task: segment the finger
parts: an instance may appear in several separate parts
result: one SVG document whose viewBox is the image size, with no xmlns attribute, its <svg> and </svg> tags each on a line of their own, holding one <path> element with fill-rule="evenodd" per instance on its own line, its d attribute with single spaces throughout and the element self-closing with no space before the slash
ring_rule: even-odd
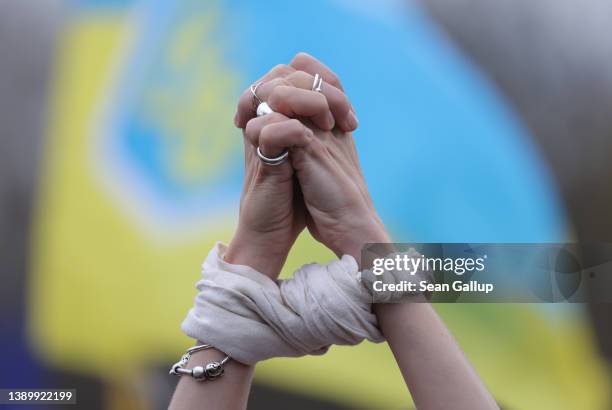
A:
<svg viewBox="0 0 612 410">
<path fill-rule="evenodd" d="M 358 121 L 347 97 L 341 90 L 324 81 L 320 91 L 326 98 L 331 111 L 334 116 L 336 123 L 342 130 L 347 132 L 354 131 L 358 125 Z M 314 76 L 304 71 L 297 70 L 284 78 L 285 81 L 294 86 L 303 89 L 312 90 L 314 80 Z"/>
<path fill-rule="evenodd" d="M 234 119 L 235 126 L 239 128 L 244 128 L 247 122 L 256 115 L 255 113 L 257 105 L 258 104 L 250 89 L 251 85 L 248 86 L 240 96 L 236 113 Z M 252 84 L 262 83 L 257 89 L 257 94 L 260 99 L 265 100 L 261 94 L 261 88 L 268 82 L 274 79 L 286 77 L 296 70 L 292 67 L 287 65 L 279 64 L 258 80 Z"/>
<path fill-rule="evenodd" d="M 261 80 L 253 84 L 259 84 L 257 87 L 256 92 L 258 99 L 254 97 L 250 87 L 245 90 L 240 97 L 238 102 L 237 111 L 235 118 L 235 125 L 239 128 L 244 128 L 249 120 L 256 117 L 256 109 L 259 104 L 259 100 L 266 101 L 269 94 L 274 87 L 280 85 L 285 85 L 290 84 L 282 78 L 284 77 L 278 77 L 265 81 Z"/>
<path fill-rule="evenodd" d="M 325 81 L 342 91 L 344 90 L 338 76 L 330 69 L 328 67 L 312 56 L 304 52 L 299 52 L 288 65 L 295 69 L 304 71 L 314 76 L 317 73 L 322 76 Z"/>
<path fill-rule="evenodd" d="M 290 86 L 277 86 L 272 91 L 268 97 L 267 102 L 271 109 L 292 118 L 299 117 L 305 117 L 310 118 L 317 127 L 323 130 L 332 130 L 335 124 L 335 120 L 330 110 L 327 100 L 323 94 Z"/>
<path fill-rule="evenodd" d="M 309 145 L 313 138 L 313 134 L 311 130 L 296 119 L 289 119 L 285 121 L 268 124 L 263 127 L 259 136 L 259 146 L 260 150 L 265 156 L 274 157 L 279 155 L 287 149 L 295 147 L 303 147 Z"/>
<path fill-rule="evenodd" d="M 285 77 L 289 75 L 295 71 L 295 69 L 289 65 L 283 64 L 279 64 L 274 66 L 271 70 L 262 77 L 261 77 L 259 81 L 265 82 L 275 78 L 280 78 Z"/>
<path fill-rule="evenodd" d="M 281 122 L 289 120 L 288 117 L 280 113 L 275 112 L 264 116 L 252 118 L 252 119 L 248 121 L 244 130 L 244 136 L 248 142 L 252 144 L 255 147 L 259 146 L 259 139 L 262 129 L 267 125 L 274 123 Z"/>
<path fill-rule="evenodd" d="M 253 94 L 250 89 L 245 90 L 239 99 L 237 116 L 238 120 L 236 126 L 243 129 L 249 121 L 257 115 L 256 110 L 259 103 L 254 97 Z M 261 83 L 257 88 L 256 93 L 261 101 L 267 101 L 269 95 L 276 86 L 283 85 L 287 85 L 291 84 L 282 77 L 278 77 Z"/>
</svg>

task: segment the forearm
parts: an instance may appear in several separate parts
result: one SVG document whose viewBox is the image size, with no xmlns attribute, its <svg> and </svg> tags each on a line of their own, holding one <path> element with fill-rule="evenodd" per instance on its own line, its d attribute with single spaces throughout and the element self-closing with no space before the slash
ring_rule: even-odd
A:
<svg viewBox="0 0 612 410">
<path fill-rule="evenodd" d="M 231 359 L 224 367 L 225 371 L 223 376 L 211 381 L 197 381 L 191 377 L 181 376 L 169 407 L 173 410 L 215 410 L 220 409 L 229 410 L 246 409 L 254 371 L 254 366 L 246 365 Z M 225 261 L 234 264 L 247 265 L 275 279 L 278 275 L 287 255 L 280 253 L 270 254 L 271 247 L 264 244 L 255 238 L 237 233 L 228 247 L 225 257 Z M 197 352 L 192 355 L 186 367 L 191 369 L 195 366 L 202 366 L 213 361 L 219 361 L 224 357 L 224 353 L 214 348 Z M 197 344 L 205 344 L 205 340 Z"/>
<path fill-rule="evenodd" d="M 453 409 L 477 410 L 482 409 L 498 409 L 498 407 L 457 343 L 431 305 L 424 301 L 411 303 L 375 304 L 374 309 L 382 332 L 387 340 L 417 407 L 425 409 L 448 409 L 451 402 Z M 389 243 L 390 239 L 384 228 L 374 227 L 362 233 L 354 233 L 351 238 L 367 238 L 367 242 Z M 344 252 L 353 255 L 361 267 L 361 255 L 354 245 L 349 245 Z"/>
<path fill-rule="evenodd" d="M 414 303 L 379 304 L 374 307 L 381 329 L 387 340 L 405 380 L 410 390 L 417 408 L 430 409 L 448 409 L 451 402 L 453 409 L 461 410 L 498 409 L 497 405 L 456 342 L 444 324 L 430 304 L 414 302 Z"/>
<path fill-rule="evenodd" d="M 215 410 L 219 409 L 236 410 L 246 408 L 254 370 L 254 366 L 249 366 L 230 360 L 225 366 L 225 372 L 223 376 L 212 381 L 199 382 L 191 377 L 181 376 L 168 409 L 175 410 Z M 210 349 L 194 353 L 187 364 L 188 368 L 220 360 L 224 355 L 216 349 Z"/>
</svg>

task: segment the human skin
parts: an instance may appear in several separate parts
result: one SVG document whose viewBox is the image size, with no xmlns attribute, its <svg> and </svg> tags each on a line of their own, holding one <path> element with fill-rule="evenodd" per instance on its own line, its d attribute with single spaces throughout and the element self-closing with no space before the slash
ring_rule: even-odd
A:
<svg viewBox="0 0 612 410">
<path fill-rule="evenodd" d="M 242 195 L 238 228 L 225 256 L 227 262 L 250 266 L 271 277 L 276 278 L 297 235 L 306 226 L 315 238 L 338 255 L 351 255 L 360 263 L 361 246 L 369 242 L 390 242 L 389 237 L 373 205 L 360 166 L 351 132 L 358 124 L 346 97 L 341 98 L 342 87 L 335 74 L 311 56 L 299 53 L 289 66 L 276 66 L 264 79 L 256 94 L 276 112 L 259 118 L 255 117 L 252 98 L 247 91 L 240 100 L 235 120 L 237 126 L 244 129 L 245 145 L 245 184 Z M 451 402 L 454 409 L 498 409 L 497 405 L 432 307 L 426 303 L 407 303 L 390 305 L 375 305 L 374 311 L 417 407 L 425 409 L 447 409 Z M 175 409 L 196 408 L 240 409 L 246 406 L 253 368 L 231 361 L 226 370 L 227 375 L 213 383 L 198 384 L 189 378 L 182 377 L 170 407 Z M 290 160 L 277 167 L 270 167 L 260 162 L 254 151 L 258 145 L 267 156 L 276 156 L 286 149 L 290 150 Z M 326 81 L 321 94 L 310 90 L 314 73 L 320 73 Z M 194 355 L 192 359 L 202 363 L 222 355 L 212 349 Z"/>
<path fill-rule="evenodd" d="M 225 255 L 225 260 L 231 263 L 246 265 L 276 279 L 295 240 L 307 223 L 312 224 L 305 208 L 300 189 L 295 180 L 295 171 L 290 162 L 273 167 L 262 164 L 255 152 L 256 147 L 247 137 L 246 123 L 254 117 L 253 97 L 247 89 L 239 101 L 235 124 L 244 130 L 245 176 L 241 199 L 238 227 Z M 292 115 L 297 113 L 329 130 L 337 126 L 349 131 L 357 128 L 357 120 L 350 111 L 352 107 L 340 89 L 327 89 L 321 94 L 305 94 L 301 92 L 310 89 L 313 76 L 297 69 L 304 68 L 324 73 L 328 70 L 315 60 L 303 55 L 295 58 L 290 65 L 278 65 L 261 79 L 263 83 L 256 93 L 267 100 L 271 97 L 271 105 L 276 110 Z M 246 408 L 254 367 L 230 360 L 225 367 L 225 375 L 214 382 L 198 382 L 189 377 L 181 377 L 170 404 L 170 409 L 242 409 Z M 224 354 L 214 348 L 194 353 L 187 365 L 188 368 L 222 358 Z M 264 153 L 269 156 L 277 155 L 274 145 L 261 147 Z M 269 95 L 276 88 L 275 96 Z M 283 90 L 282 86 L 294 89 Z M 333 78 L 328 72 L 327 78 Z M 304 90 L 298 89 L 299 84 Z"/>
<path fill-rule="evenodd" d="M 315 238 L 328 246 L 330 233 L 336 231 L 319 226 L 324 223 L 330 224 L 329 219 L 335 215 L 323 213 L 327 220 L 310 216 L 311 211 L 316 213 L 326 200 L 322 198 L 335 188 L 328 184 L 325 191 L 317 191 L 313 186 L 320 178 L 306 184 L 295 184 L 301 150 L 294 149 L 300 142 L 304 128 L 300 121 L 288 118 L 297 116 L 313 123 L 317 130 L 325 130 L 330 136 L 333 129 L 351 132 L 359 125 L 350 103 L 342 91 L 340 82 L 330 70 L 315 59 L 305 54 L 298 54 L 289 65 L 278 65 L 258 81 L 257 96 L 268 103 L 275 113 L 256 119 L 254 98 L 250 90 L 246 90 L 240 98 L 235 119 L 236 126 L 243 129 L 245 146 L 245 182 L 242 195 L 238 228 L 229 246 L 225 259 L 239 264 L 248 261 L 252 267 L 273 277 L 279 273 L 289 251 L 302 229 L 307 226 Z M 291 160 L 277 166 L 269 166 L 262 163 L 256 155 L 257 146 L 269 157 L 278 156 L 286 147 L 291 149 Z M 311 91 L 313 76 L 312 72 L 319 72 L 327 81 L 320 93 Z M 313 191 L 305 202 L 302 197 L 303 188 Z M 286 143 L 286 138 L 294 138 L 293 147 L 281 145 Z M 329 198 L 344 199 L 342 195 L 333 194 Z M 352 203 L 354 198 L 350 196 L 345 203 Z M 286 137 L 277 142 L 277 134 Z M 307 181 L 309 174 L 302 172 Z M 308 169 L 314 169 L 314 162 Z M 336 204 L 335 210 L 343 204 Z M 355 211 L 350 215 L 359 215 Z"/>
</svg>

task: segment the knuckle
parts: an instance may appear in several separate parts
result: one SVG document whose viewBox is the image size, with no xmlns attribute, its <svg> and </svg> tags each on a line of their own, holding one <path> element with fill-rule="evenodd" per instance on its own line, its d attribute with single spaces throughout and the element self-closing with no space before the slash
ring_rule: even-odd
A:
<svg viewBox="0 0 612 410">
<path fill-rule="evenodd" d="M 289 88 L 285 86 L 276 86 L 270 93 L 268 97 L 268 104 L 272 107 L 279 109 L 283 109 L 287 103 L 288 95 Z"/>
<path fill-rule="evenodd" d="M 303 126 L 301 122 L 297 119 L 293 118 L 287 121 L 288 126 L 295 129 L 296 128 L 300 128 Z"/>
<path fill-rule="evenodd" d="M 288 78 L 297 81 L 304 82 L 308 81 L 312 81 L 312 76 L 306 72 L 301 70 L 297 70 L 291 74 Z"/>
<path fill-rule="evenodd" d="M 288 130 L 293 134 L 296 135 L 300 135 L 303 133 L 304 125 L 297 119 L 289 119 L 287 123 Z"/>
<path fill-rule="evenodd" d="M 277 77 L 265 83 L 262 87 L 265 90 L 269 90 L 270 92 L 276 88 L 284 85 L 289 84 L 285 77 Z"/>
<path fill-rule="evenodd" d="M 266 119 L 266 123 L 277 123 L 282 121 L 286 119 L 286 117 L 282 114 L 277 112 L 273 112 L 263 117 L 264 118 Z"/>
<path fill-rule="evenodd" d="M 302 66 L 309 63 L 311 60 L 312 62 L 312 58 L 308 53 L 301 51 L 303 52 L 298 52 L 294 57 L 291 64 L 295 64 L 297 66 Z"/>
<path fill-rule="evenodd" d="M 337 86 L 340 84 L 340 80 L 338 76 L 338 75 L 331 71 L 325 76 L 329 78 L 324 79 L 329 83 L 335 86 Z"/>
<path fill-rule="evenodd" d="M 314 133 L 309 127 L 303 126 L 303 130 L 305 137 L 309 140 L 314 138 Z"/>
<path fill-rule="evenodd" d="M 258 132 L 259 128 L 258 126 L 257 119 L 252 119 L 247 122 L 244 132 L 244 135 L 249 141 L 254 142 L 258 139 Z"/>
<path fill-rule="evenodd" d="M 317 106 L 321 112 L 328 111 L 329 109 L 329 104 L 327 98 L 321 93 L 315 93 L 316 99 L 318 100 L 317 102 Z"/>
<path fill-rule="evenodd" d="M 258 129 L 259 121 L 259 117 L 254 117 L 247 121 L 245 128 L 245 132 L 252 133 Z"/>
<path fill-rule="evenodd" d="M 278 83 L 279 78 L 273 78 L 275 79 L 266 80 L 266 81 L 262 83 L 257 92 L 258 97 L 263 100 L 265 100 L 269 98 L 269 96 L 277 85 Z"/>
<path fill-rule="evenodd" d="M 337 109 L 343 114 L 349 113 L 351 104 L 348 98 L 344 93 L 340 93 L 338 100 Z"/>
<path fill-rule="evenodd" d="M 272 107 L 278 107 L 279 100 L 283 99 L 280 97 L 278 88 L 274 88 L 269 94 L 267 99 L 267 103 Z"/>
<path fill-rule="evenodd" d="M 281 124 L 272 124 L 265 127 L 260 136 L 259 143 L 258 145 L 265 155 L 273 155 L 279 148 L 282 144 L 283 138 L 285 134 L 282 130 Z"/>
<path fill-rule="evenodd" d="M 302 142 L 302 144 L 307 144 L 311 142 L 314 138 L 314 134 L 312 130 L 306 126 L 302 125 L 300 132 L 299 137 Z"/>
<path fill-rule="evenodd" d="M 260 133 L 259 138 L 259 145 L 262 146 L 268 146 L 273 138 L 273 129 L 272 124 L 268 124 L 263 127 Z"/>
<path fill-rule="evenodd" d="M 291 82 L 285 77 L 278 79 L 277 87 L 284 87 L 291 86 Z"/>
<path fill-rule="evenodd" d="M 288 74 L 292 71 L 290 67 L 288 65 L 284 64 L 277 64 L 277 65 L 273 67 L 270 71 L 270 75 L 275 76 L 284 76 Z"/>
</svg>

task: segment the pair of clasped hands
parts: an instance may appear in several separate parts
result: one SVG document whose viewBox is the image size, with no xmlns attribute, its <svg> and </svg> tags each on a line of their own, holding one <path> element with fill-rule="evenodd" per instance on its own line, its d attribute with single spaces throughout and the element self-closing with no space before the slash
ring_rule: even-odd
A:
<svg viewBox="0 0 612 410">
<path fill-rule="evenodd" d="M 257 82 L 256 97 L 249 88 L 241 95 L 235 119 L 236 126 L 243 129 L 245 150 L 245 176 L 237 230 L 224 255 L 225 262 L 248 266 L 276 280 L 293 243 L 305 227 L 313 236 L 339 256 L 352 255 L 359 264 L 362 245 L 368 242 L 390 242 L 387 233 L 374 208 L 361 171 L 352 135 L 358 124 L 355 114 L 336 75 L 316 59 L 301 52 L 287 65 L 278 65 Z M 499 409 L 495 402 L 446 327 L 429 304 L 425 303 L 372 304 L 372 310 L 418 408 L 433 410 L 453 408 L 462 410 Z M 254 367 L 231 360 L 222 379 L 202 384 L 190 378 L 181 378 L 169 407 L 173 409 L 246 409 Z M 218 359 L 224 353 L 211 349 L 198 352 L 191 357 L 189 366 Z M 257 148 L 264 157 L 274 158 L 289 150 L 289 159 L 275 166 L 265 163 L 257 153 Z M 273 112 L 257 117 L 257 108 L 260 101 L 266 102 Z M 314 78 L 322 77 L 324 81 L 318 92 L 318 85 Z"/>
<path fill-rule="evenodd" d="M 238 228 L 225 256 L 226 262 L 247 265 L 273 278 L 278 275 L 293 244 L 304 228 L 308 228 L 312 236 L 339 256 L 351 254 L 359 263 L 362 245 L 367 242 L 388 242 L 388 235 L 373 206 L 360 166 L 352 134 L 358 125 L 358 120 L 338 78 L 329 68 L 308 54 L 300 53 L 287 65 L 278 65 L 259 80 L 255 97 L 251 89 L 247 89 L 240 98 L 234 121 L 236 126 L 243 130 L 245 150 L 245 178 L 241 198 Z M 276 166 L 265 164 L 257 154 L 257 147 L 265 157 L 275 157 L 289 150 L 288 160 Z M 267 103 L 273 112 L 257 117 L 258 99 Z M 317 73 L 324 80 L 319 91 L 312 90 Z"/>
</svg>

